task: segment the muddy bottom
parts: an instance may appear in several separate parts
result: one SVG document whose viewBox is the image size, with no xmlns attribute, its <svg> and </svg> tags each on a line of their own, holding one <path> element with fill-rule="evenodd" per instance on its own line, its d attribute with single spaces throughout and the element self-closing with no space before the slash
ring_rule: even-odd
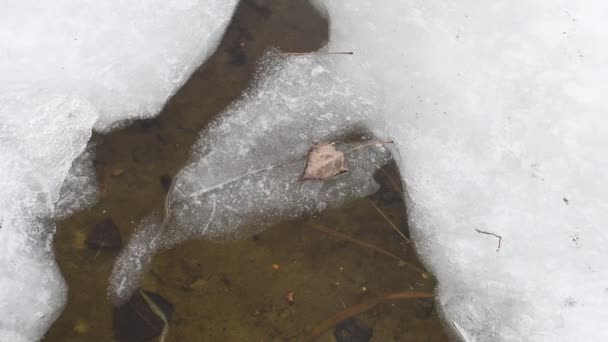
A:
<svg viewBox="0 0 608 342">
<path fill-rule="evenodd" d="M 360 312 L 341 324 L 330 324 L 318 341 L 447 341 L 431 299 L 405 299 L 386 301 L 362 310 L 356 310 L 387 294 L 408 291 L 432 292 L 435 285 L 432 277 L 423 277 L 416 268 L 421 267 L 412 246 L 394 230 L 390 222 L 408 235 L 398 175 L 392 165 L 376 174 L 382 188 L 376 195 L 350 203 L 341 209 L 325 211 L 319 216 L 281 223 L 249 239 L 221 244 L 204 241 L 189 241 L 156 256 L 142 283 L 145 297 L 164 301 L 155 308 L 171 311 L 165 341 L 299 341 L 308 339 L 326 320 L 340 312 Z M 267 48 L 275 46 L 285 51 L 315 51 L 327 41 L 328 23 L 305 0 L 275 1 L 242 1 L 218 50 L 207 63 L 198 70 L 156 118 L 134 122 L 110 134 L 94 136 L 99 199 L 97 205 L 59 223 L 54 245 L 57 260 L 69 287 L 68 302 L 65 310 L 47 334 L 44 341 L 113 341 L 117 326 L 143 327 L 145 338 L 160 334 L 164 323 L 144 299 L 139 300 L 134 310 L 141 324 L 119 315 L 113 325 L 113 308 L 107 297 L 108 278 L 119 250 L 114 232 L 106 234 L 97 232 L 93 241 L 86 236 L 100 225 L 108 227 L 110 218 L 125 244 L 140 219 L 160 209 L 171 177 L 186 163 L 193 143 L 202 129 L 247 87 L 252 78 L 257 60 Z"/>
</svg>

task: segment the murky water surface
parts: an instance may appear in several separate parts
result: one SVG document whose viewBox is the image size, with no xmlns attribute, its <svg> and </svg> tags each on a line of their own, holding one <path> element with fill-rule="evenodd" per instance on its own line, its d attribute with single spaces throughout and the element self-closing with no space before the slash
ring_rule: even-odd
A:
<svg viewBox="0 0 608 342">
<path fill-rule="evenodd" d="M 166 341 L 305 341 L 323 321 L 345 310 L 353 310 L 385 294 L 411 290 L 431 292 L 435 284 L 432 278 L 425 278 L 413 268 L 394 258 L 419 266 L 415 252 L 380 213 L 377 208 L 407 235 L 407 228 L 395 166 L 383 169 L 377 176 L 383 188 L 376 195 L 352 203 L 338 210 L 328 210 L 318 216 L 282 223 L 246 240 L 220 244 L 203 241 L 191 241 L 156 256 L 142 286 L 161 311 L 171 312 Z M 210 120 L 241 94 L 251 80 L 257 60 L 268 47 L 276 46 L 285 51 L 313 51 L 327 42 L 328 24 L 305 0 L 273 1 L 242 1 L 218 51 L 201 67 L 155 119 L 135 122 L 108 135 L 96 135 L 96 168 L 100 191 L 99 201 L 96 206 L 59 223 L 55 241 L 55 251 L 61 269 L 69 287 L 68 303 L 62 315 L 45 337 L 45 341 L 113 341 L 117 327 L 128 327 L 132 336 L 156 335 L 162 330 L 163 322 L 142 296 L 132 302 L 129 313 L 113 317 L 112 307 L 107 297 L 108 278 L 118 250 L 88 248 L 84 240 L 95 225 L 109 218 L 115 222 L 125 243 L 139 221 L 151 212 L 160 210 L 166 189 L 171 178 L 187 161 L 192 143 Z M 318 341 L 336 341 L 335 333 L 343 337 L 337 341 L 360 341 L 371 333 L 371 341 L 447 341 L 430 299 L 409 299 L 383 302 L 355 316 L 356 320 L 331 328 L 319 337 Z M 374 250 L 370 245 L 389 251 L 393 257 Z M 319 225 L 343 235 L 320 230 Z"/>
</svg>

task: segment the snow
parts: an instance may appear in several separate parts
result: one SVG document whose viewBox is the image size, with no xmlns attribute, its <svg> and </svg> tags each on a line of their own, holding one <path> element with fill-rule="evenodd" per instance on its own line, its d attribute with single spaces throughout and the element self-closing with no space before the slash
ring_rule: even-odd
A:
<svg viewBox="0 0 608 342">
<path fill-rule="evenodd" d="M 374 113 L 368 98 L 360 98 L 355 94 L 368 93 L 366 86 L 356 89 L 329 68 L 333 64 L 326 58 L 286 58 L 271 50 L 259 67 L 266 78 L 260 80 L 201 134 L 190 162 L 176 177 L 175 186 L 168 196 L 169 219 L 165 225 L 152 218 L 146 219 L 118 258 L 111 277 L 110 295 L 115 303 L 125 302 L 138 287 L 146 267 L 154 254 L 189 238 L 202 238 L 210 240 L 229 240 L 243 238 L 282 220 L 313 213 L 374 193 L 379 188 L 373 178 L 373 173 L 390 160 L 390 154 L 386 145 L 362 146 L 375 140 L 366 131 L 360 129 L 364 123 L 371 122 Z M 349 172 L 324 180 L 299 180 L 305 167 L 307 153 L 315 142 L 336 144 L 336 148 L 344 152 L 350 166 Z M 298 96 L 301 89 L 306 89 L 307 97 Z M 347 139 L 347 135 L 359 130 L 359 134 Z"/>
<path fill-rule="evenodd" d="M 0 168 L 0 268 L 3 272 L 0 276 L 0 341 L 37 341 L 58 316 L 66 300 L 66 288 L 52 254 L 53 218 L 64 216 L 84 205 L 91 205 L 94 194 L 90 181 L 91 159 L 90 152 L 77 159 L 85 151 L 92 129 L 107 130 L 124 120 L 154 115 L 200 63 L 214 50 L 233 12 L 236 0 L 185 0 L 134 2 L 108 2 L 62 0 L 51 3 L 34 1 L 5 1 L 0 18 L 0 156 L 3 162 Z"/>
<path fill-rule="evenodd" d="M 422 257 L 439 279 L 438 300 L 448 327 L 466 341 L 595 341 L 608 339 L 608 332 L 601 327 L 608 317 L 608 294 L 607 243 L 608 201 L 607 170 L 608 122 L 603 96 L 608 90 L 608 50 L 605 46 L 605 15 L 608 5 L 595 1 L 473 1 L 418 0 L 382 2 L 318 0 L 331 19 L 330 51 L 354 51 L 352 58 L 341 58 L 340 70 L 345 74 L 356 73 L 379 86 L 381 100 L 375 103 L 400 151 L 400 167 L 407 190 L 409 216 L 413 234 Z M 478 233 L 475 229 L 502 235 L 501 249 L 497 251 L 497 237 Z"/>
</svg>

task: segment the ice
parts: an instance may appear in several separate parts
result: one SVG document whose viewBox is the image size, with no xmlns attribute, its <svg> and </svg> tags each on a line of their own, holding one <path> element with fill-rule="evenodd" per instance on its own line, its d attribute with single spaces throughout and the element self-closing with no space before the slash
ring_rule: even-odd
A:
<svg viewBox="0 0 608 342">
<path fill-rule="evenodd" d="M 56 203 L 55 208 L 55 219 L 61 219 L 66 218 L 80 210 L 93 206 L 97 199 L 97 186 L 95 177 L 94 158 L 94 145 L 90 143 L 79 157 L 73 160 L 71 167 L 66 177 L 60 190 L 59 199 Z"/>
<path fill-rule="evenodd" d="M 84 205 L 90 205 L 94 196 L 89 153 L 82 156 L 93 129 L 107 130 L 122 121 L 156 114 L 166 101 L 215 48 L 232 14 L 237 0 L 113 1 L 107 2 L 62 0 L 51 3 L 35 1 L 10 1 L 3 2 L 0 18 L 0 155 L 2 162 L 0 169 L 0 270 L 0 341 L 32 341 L 40 339 L 59 314 L 66 300 L 66 288 L 53 257 L 52 240 L 54 229 L 53 219 L 64 216 Z"/>
<path fill-rule="evenodd" d="M 370 87 L 358 85 L 336 74 L 331 60 L 323 57 L 306 57 L 288 58 L 274 51 L 268 53 L 259 68 L 266 77 L 260 80 L 203 132 L 195 146 L 191 161 L 176 177 L 173 189 L 168 196 L 165 217 L 170 217 L 164 224 L 153 218 L 145 220 L 119 257 L 111 277 L 110 296 L 116 304 L 127 300 L 139 285 L 143 274 L 154 253 L 169 248 L 188 238 L 202 238 L 210 240 L 229 240 L 243 238 L 279 221 L 317 212 L 327 207 L 335 207 L 355 198 L 366 196 L 378 190 L 372 174 L 390 159 L 388 145 L 377 144 L 361 147 L 375 141 L 362 126 L 372 121 L 374 113 L 368 98 L 360 98 L 357 94 L 369 94 Z M 345 153 L 350 165 L 349 172 L 324 181 L 300 181 L 310 147 L 315 143 L 336 143 L 336 147 Z M 306 89 L 307 97 L 298 96 L 301 89 Z"/>
<path fill-rule="evenodd" d="M 95 128 L 104 130 L 116 122 L 133 117 L 144 117 L 156 114 L 171 94 L 188 78 L 191 73 L 215 48 L 232 14 L 236 0 L 152 0 L 143 2 L 123 1 L 87 1 L 60 0 L 52 3 L 32 0 L 18 1 L 10 0 L 4 5 L 0 25 L 0 55 L 3 61 L 0 65 L 0 72 L 3 76 L 2 86 L 48 88 L 86 98 L 101 112 Z"/>
<path fill-rule="evenodd" d="M 607 166 L 608 127 L 607 108 L 603 96 L 608 90 L 608 49 L 605 42 L 607 4 L 595 1 L 444 1 L 336 1 L 317 1 L 331 19 L 330 51 L 354 51 L 352 58 L 339 57 L 338 69 L 345 75 L 356 73 L 368 84 L 376 84 L 380 101 L 373 102 L 377 112 L 389 122 L 387 136 L 394 138 L 399 149 L 401 172 L 407 188 L 408 210 L 413 236 L 425 262 L 439 278 L 438 300 L 448 328 L 467 341 L 599 341 L 608 339 L 608 331 L 602 327 L 608 318 L 608 256 L 607 241 L 608 205 Z M 500 251 L 495 236 L 478 233 L 476 229 L 503 236 Z"/>
<path fill-rule="evenodd" d="M 58 95 L 44 91 L 20 91 L 0 94 L 0 157 L 4 161 L 0 170 L 0 187 L 2 191 L 0 198 L 0 240 L 2 244 L 0 251 L 0 312 L 4 313 L 0 321 L 0 340 L 34 340 L 40 337 L 57 316 L 66 298 L 66 289 L 53 257 L 51 246 L 54 227 L 52 220 L 55 203 L 59 196 L 59 189 L 69 170 L 72 160 L 78 156 L 89 138 L 91 128 L 97 117 L 97 113 L 90 104 L 77 99 Z"/>
<path fill-rule="evenodd" d="M 188 198 L 195 186 L 205 189 L 225 172 L 230 174 L 243 153 L 268 148 L 264 140 L 250 138 L 260 130 L 280 126 L 282 136 L 298 137 L 303 127 L 286 122 L 306 113 L 302 108 L 320 108 L 332 111 L 337 132 L 350 127 L 337 117 L 351 115 L 341 96 L 324 96 L 313 89 L 348 89 L 348 96 L 364 104 L 371 118 L 385 119 L 387 126 L 361 120 L 378 136 L 394 138 L 399 151 L 399 166 L 405 183 L 409 218 L 418 251 L 439 280 L 438 306 L 451 333 L 466 341 L 598 341 L 608 340 L 608 331 L 602 327 L 608 318 L 608 257 L 606 224 L 608 220 L 607 152 L 608 132 L 607 105 L 602 97 L 608 90 L 608 49 L 605 42 L 607 4 L 589 0 L 578 1 L 518 0 L 514 1 L 434 0 L 349 1 L 316 1 L 330 17 L 331 35 L 326 51 L 353 51 L 355 55 L 314 55 L 305 60 L 317 65 L 298 69 L 302 59 L 289 59 L 285 68 L 296 73 L 277 74 L 271 67 L 261 81 L 274 91 L 256 89 L 237 104 L 235 127 L 253 124 L 239 117 L 259 117 L 254 130 L 232 129 L 232 124 L 213 126 L 211 140 L 198 147 L 209 165 L 193 163 L 178 179 L 176 197 Z M 196 231 L 214 233 L 210 210 L 199 212 L 196 195 L 188 206 L 176 199 L 175 219 L 179 222 L 181 211 L 201 220 Z M 223 150 L 213 134 L 224 138 L 233 154 L 216 159 L 214 152 Z M 218 169 L 189 188 L 189 174 L 204 176 L 199 170 Z M 298 143 L 288 140 L 276 154 L 302 150 Z M 210 204 L 230 202 L 230 192 L 219 200 L 219 192 Z M 236 214 L 255 212 L 255 203 L 250 208 L 235 208 Z M 130 256 L 141 256 L 142 249 L 134 248 Z M 158 227 L 151 224 L 141 232 L 156 231 Z M 275 150 L 261 154 L 272 160 Z M 202 207 L 209 207 L 208 199 L 200 199 Z M 266 120 L 267 115 L 277 115 L 275 120 Z M 258 196 L 261 204 L 269 198 Z M 318 72 L 331 78 L 318 78 Z M 115 293 L 125 289 L 115 286 Z"/>
</svg>

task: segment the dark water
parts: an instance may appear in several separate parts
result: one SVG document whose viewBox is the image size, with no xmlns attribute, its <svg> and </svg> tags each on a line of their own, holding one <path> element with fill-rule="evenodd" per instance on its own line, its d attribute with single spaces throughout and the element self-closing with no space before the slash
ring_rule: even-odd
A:
<svg viewBox="0 0 608 342">
<path fill-rule="evenodd" d="M 382 190 L 370 198 L 356 201 L 341 209 L 325 211 L 320 216 L 282 223 L 250 239 L 222 244 L 193 240 L 156 256 L 143 284 L 143 289 L 160 295 L 173 306 L 167 341 L 302 341 L 324 320 L 345 309 L 388 293 L 410 290 L 432 291 L 435 282 L 391 258 L 312 228 L 318 223 L 353 238 L 382 248 L 413 264 L 419 264 L 414 250 L 393 229 L 374 207 L 372 202 L 396 225 L 407 234 L 406 220 L 400 195 L 400 182 L 393 166 L 377 174 Z M 139 221 L 150 212 L 161 209 L 168 180 L 185 164 L 198 133 L 248 86 L 254 72 L 256 61 L 268 47 L 276 46 L 285 51 L 313 51 L 326 43 L 329 24 L 305 0 L 273 1 L 242 1 L 218 50 L 206 64 L 200 68 L 155 119 L 138 121 L 108 135 L 96 135 L 96 169 L 100 192 L 98 205 L 59 223 L 54 245 L 57 260 L 69 287 L 68 303 L 63 313 L 47 334 L 45 341 L 113 341 L 112 308 L 107 296 L 108 279 L 117 251 L 86 248 L 85 238 L 95 224 L 109 217 L 117 224 L 125 243 Z M 356 316 L 360 323 L 372 329 L 372 341 L 447 341 L 431 300 L 398 300 L 380 304 Z M 317 340 L 335 341 L 332 328 Z M 295 293 L 293 305 L 285 299 L 288 292 Z"/>
</svg>

